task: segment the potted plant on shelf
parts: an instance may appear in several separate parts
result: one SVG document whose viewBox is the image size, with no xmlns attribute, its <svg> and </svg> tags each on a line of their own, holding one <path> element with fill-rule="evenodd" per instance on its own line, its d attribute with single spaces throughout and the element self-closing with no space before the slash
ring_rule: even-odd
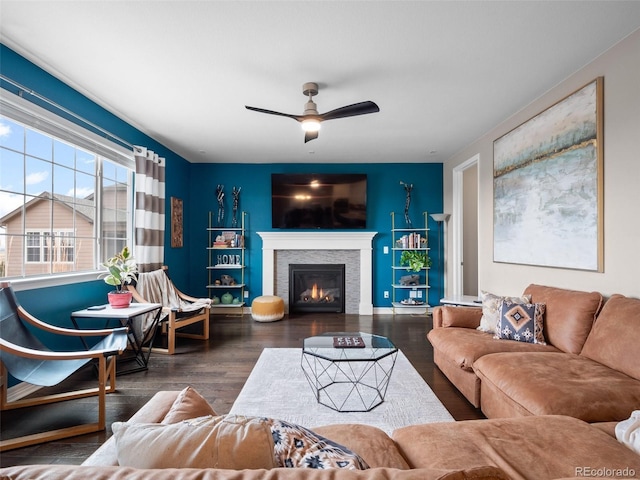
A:
<svg viewBox="0 0 640 480">
<path fill-rule="evenodd" d="M 403 250 L 400 260 L 400 265 L 407 265 L 407 271 L 420 272 L 423 268 L 430 267 L 432 262 L 430 258 L 425 252 L 418 250 Z"/>
<path fill-rule="evenodd" d="M 108 272 L 101 275 L 104 279 L 105 283 L 116 287 L 116 290 L 108 293 L 108 301 L 112 308 L 127 308 L 130 304 L 132 297 L 132 293 L 124 288 L 125 285 L 137 280 L 136 274 L 138 271 L 137 265 L 131 254 L 129 249 L 126 245 L 121 251 L 101 265 L 107 268 Z"/>
</svg>

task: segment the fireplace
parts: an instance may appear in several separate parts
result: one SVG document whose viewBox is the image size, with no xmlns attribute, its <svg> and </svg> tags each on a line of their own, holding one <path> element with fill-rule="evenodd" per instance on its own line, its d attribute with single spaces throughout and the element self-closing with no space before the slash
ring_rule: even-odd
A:
<svg viewBox="0 0 640 480">
<path fill-rule="evenodd" d="M 345 264 L 289 264 L 289 312 L 294 313 L 324 312 L 339 313 L 345 313 Z"/>
<path fill-rule="evenodd" d="M 306 263 L 345 263 L 345 314 L 373 315 L 372 289 L 372 241 L 377 232 L 328 232 L 324 231 L 312 232 L 286 232 L 257 232 L 262 240 L 262 295 L 277 295 L 285 300 L 285 312 L 289 312 L 289 278 L 288 265 Z"/>
</svg>

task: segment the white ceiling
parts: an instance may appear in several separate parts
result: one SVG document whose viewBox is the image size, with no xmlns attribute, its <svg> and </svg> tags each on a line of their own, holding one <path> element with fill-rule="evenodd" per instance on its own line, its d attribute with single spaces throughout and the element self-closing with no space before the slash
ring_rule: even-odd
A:
<svg viewBox="0 0 640 480">
<path fill-rule="evenodd" d="M 191 162 L 293 163 L 374 162 L 441 162 L 450 157 L 640 27 L 640 1 L 176 1 L 29 1 L 0 0 L 0 41 L 64 81 Z M 368 99 L 379 104 L 380 113 L 325 122 L 318 139 L 305 144 L 299 124 L 291 119 L 247 111 L 245 105 L 301 115 L 306 100 L 302 93 L 303 82 L 319 82 L 321 91 L 315 99 L 320 113 Z"/>
</svg>

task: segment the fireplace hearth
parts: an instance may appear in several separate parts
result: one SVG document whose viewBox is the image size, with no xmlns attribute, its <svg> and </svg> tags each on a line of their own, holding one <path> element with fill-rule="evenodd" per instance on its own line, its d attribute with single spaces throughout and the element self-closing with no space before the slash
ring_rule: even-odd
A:
<svg viewBox="0 0 640 480">
<path fill-rule="evenodd" d="M 289 313 L 329 312 L 334 313 L 344 313 L 345 309 L 345 264 L 289 264 Z"/>
</svg>

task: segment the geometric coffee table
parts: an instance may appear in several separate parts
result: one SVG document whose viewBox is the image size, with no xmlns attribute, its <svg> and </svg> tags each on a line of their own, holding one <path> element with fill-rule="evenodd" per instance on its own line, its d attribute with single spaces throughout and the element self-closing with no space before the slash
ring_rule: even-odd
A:
<svg viewBox="0 0 640 480">
<path fill-rule="evenodd" d="M 318 403 L 340 412 L 369 412 L 383 402 L 397 356 L 398 349 L 387 337 L 360 332 L 338 332 L 324 334 L 304 339 L 302 353 L 301 365 Z"/>
</svg>

